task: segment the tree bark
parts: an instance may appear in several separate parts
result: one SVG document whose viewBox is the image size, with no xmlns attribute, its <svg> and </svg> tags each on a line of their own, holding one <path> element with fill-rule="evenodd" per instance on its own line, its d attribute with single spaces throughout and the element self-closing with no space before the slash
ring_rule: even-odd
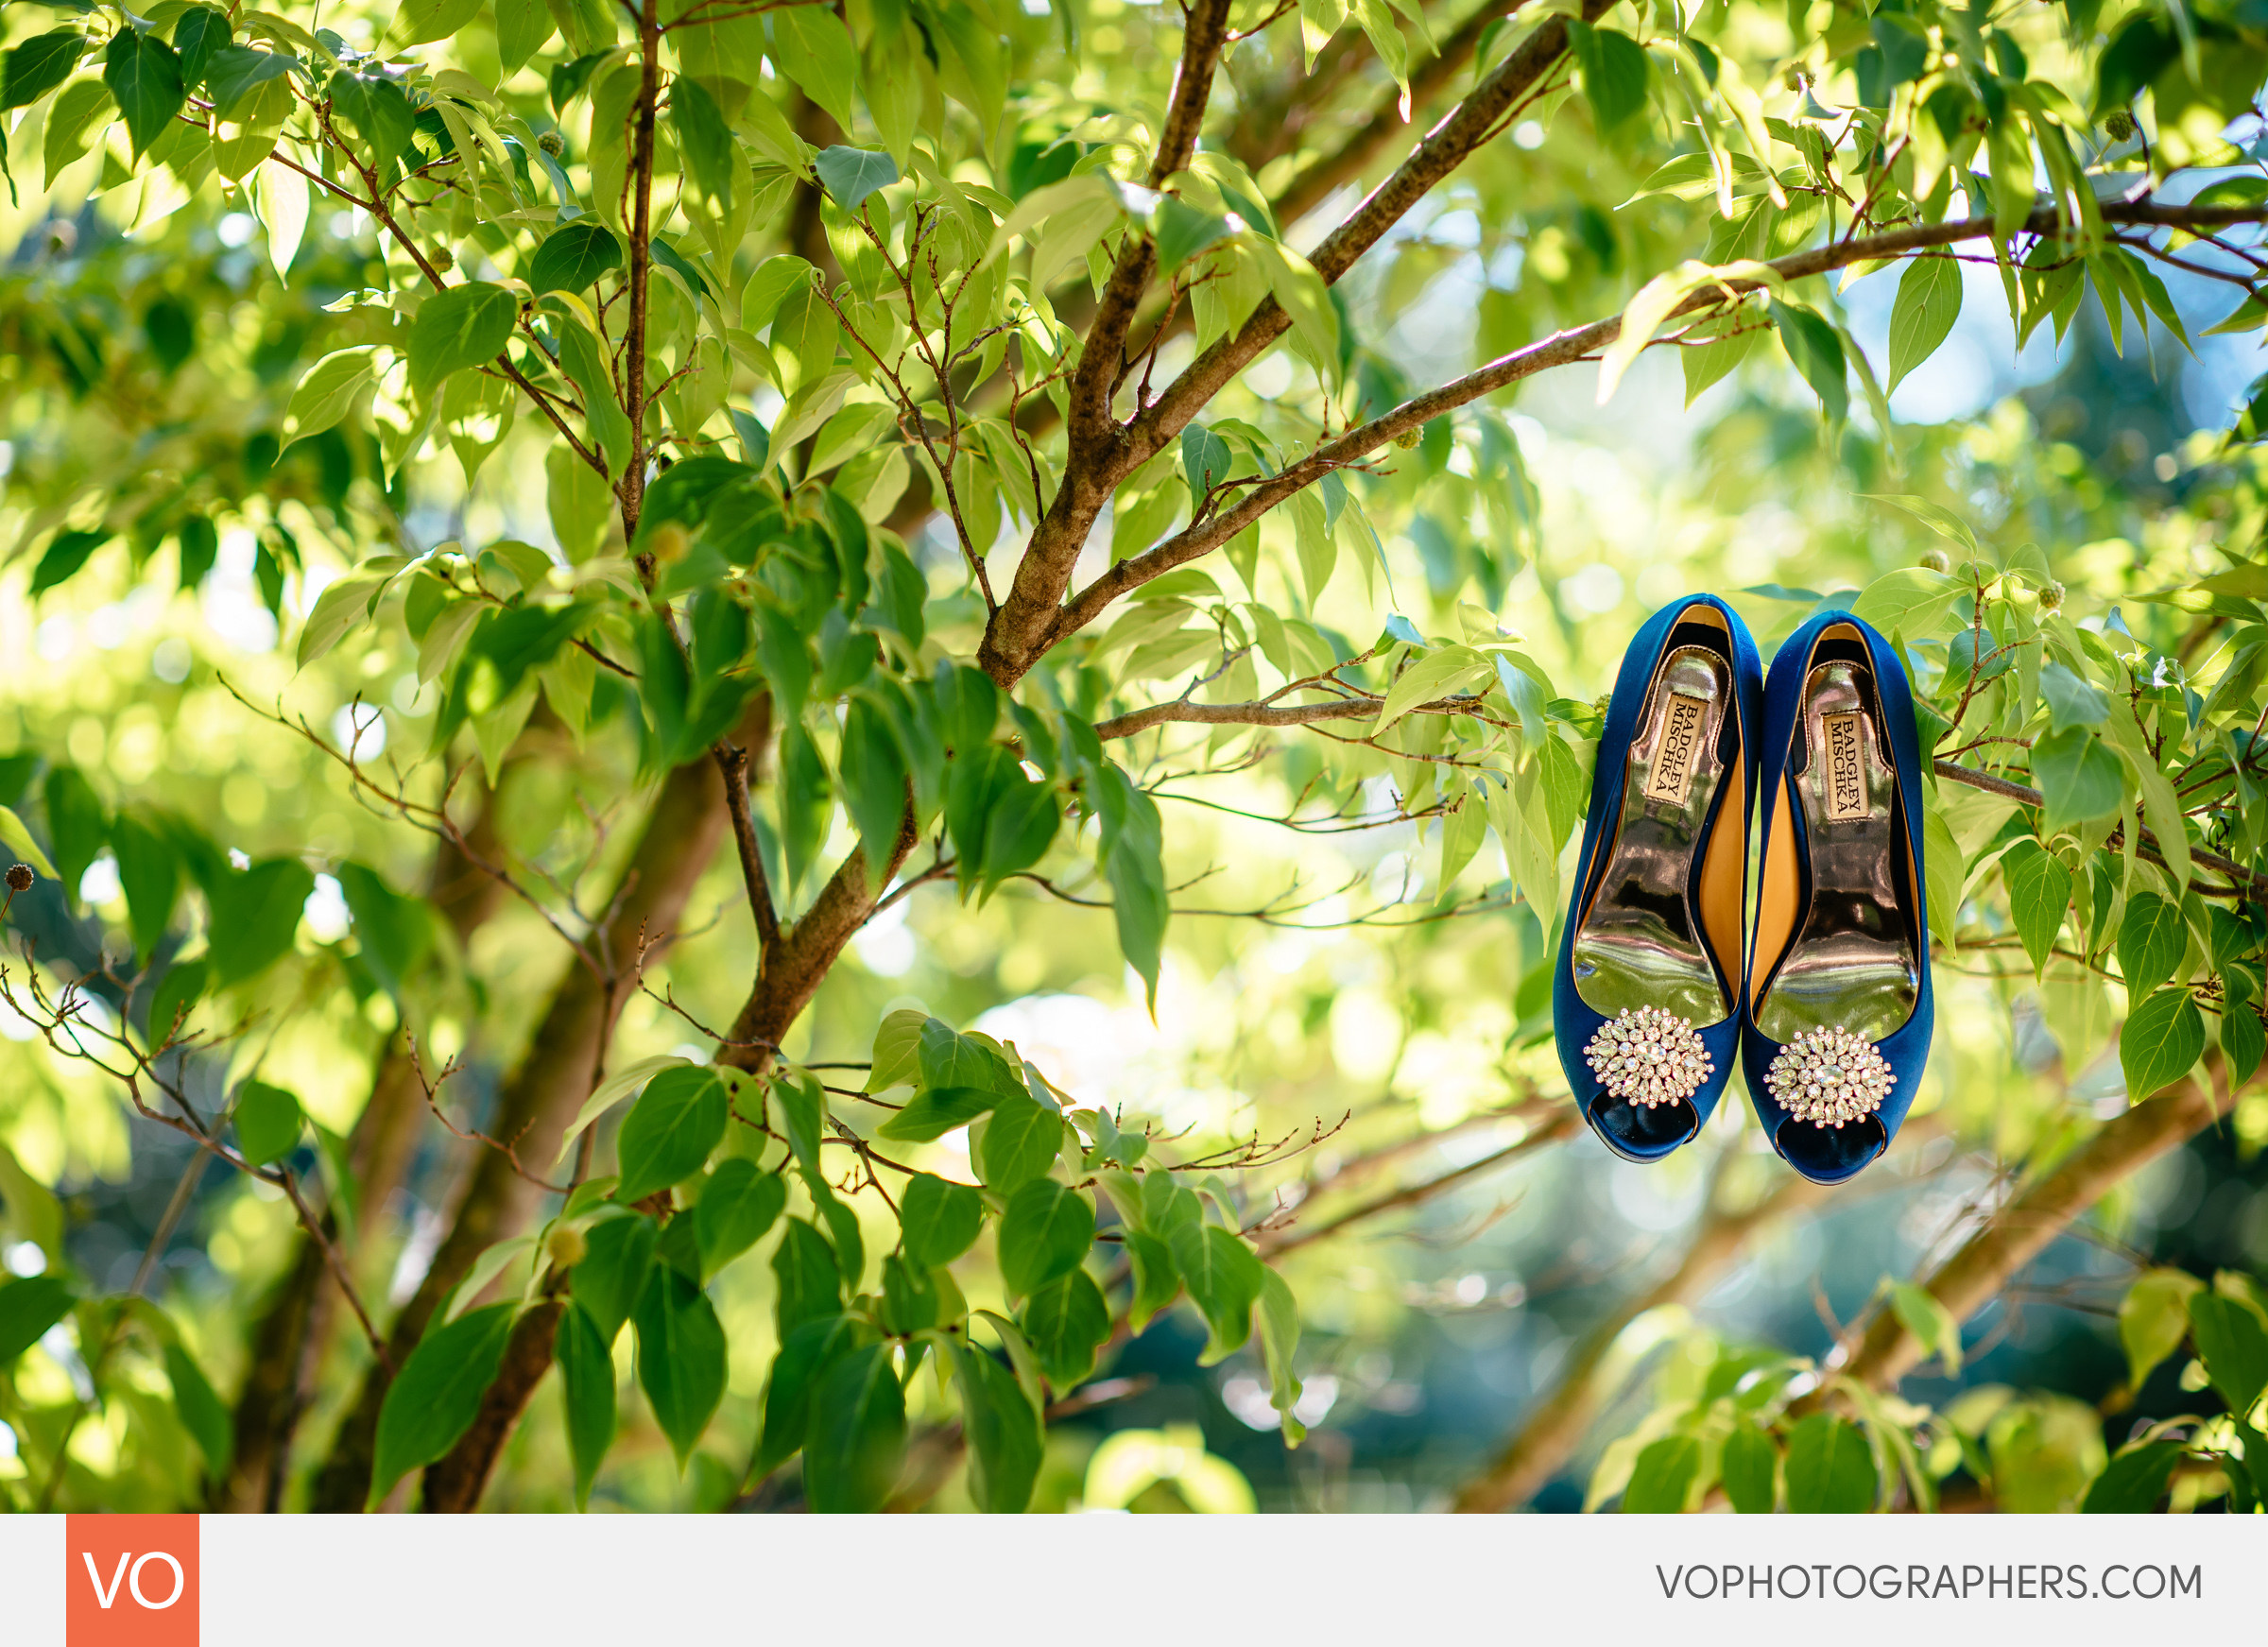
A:
<svg viewBox="0 0 2268 1647">
<path fill-rule="evenodd" d="M 511 1142 L 531 1171 L 547 1168 L 576 1107 L 593 1089 L 611 1026 L 635 986 L 635 958 L 642 936 L 649 942 L 674 929 L 727 829 L 723 783 L 707 756 L 669 774 L 624 875 L 615 912 L 602 935 L 608 976 L 576 963 L 558 986 L 524 1059 L 501 1090 L 491 1135 Z M 388 1333 L 388 1357 L 402 1366 L 434 1315 L 484 1249 L 525 1227 L 543 1191 L 521 1176 L 503 1151 L 483 1146 L 434 1262 Z M 315 1507 L 336 1512 L 362 1508 L 369 1490 L 377 1422 L 389 1382 L 385 1367 L 373 1365 L 317 1484 Z"/>
<path fill-rule="evenodd" d="M 2217 1063 L 2211 1087 L 2193 1077 L 2112 1119 L 2057 1167 L 2018 1195 L 1932 1275 L 1924 1286 L 1960 1322 L 1966 1322 L 2000 1295 L 2012 1278 L 2119 1183 L 2199 1133 L 2234 1107 L 2235 1094 L 2220 1080 Z M 1894 1310 L 1882 1309 L 1859 1332 L 1855 1345 L 1847 1340 L 1829 1358 L 1826 1369 L 1876 1388 L 1892 1387 L 1928 1354 Z"/>
<path fill-rule="evenodd" d="M 292 1439 L 331 1338 L 339 1295 L 320 1245 L 301 1231 L 287 1268 L 251 1334 L 253 1353 L 233 1415 L 234 1445 L 230 1471 L 211 1487 L 208 1506 L 215 1511 L 271 1511 L 280 1507 Z M 358 1192 L 360 1245 L 379 1227 L 414 1151 L 422 1098 L 399 1028 L 384 1047 L 364 1108 L 349 1136 L 349 1166 Z M 427 901 L 447 923 L 460 948 L 496 912 L 507 895 L 502 884 L 472 860 L 495 863 L 503 848 L 496 820 L 496 796 L 533 751 L 531 746 L 564 729 L 541 702 L 527 729 L 465 833 L 464 849 L 453 839 L 438 842 L 427 879 Z M 321 1222 L 326 1240 L 338 1236 L 337 1209 L 326 1206 Z"/>
</svg>

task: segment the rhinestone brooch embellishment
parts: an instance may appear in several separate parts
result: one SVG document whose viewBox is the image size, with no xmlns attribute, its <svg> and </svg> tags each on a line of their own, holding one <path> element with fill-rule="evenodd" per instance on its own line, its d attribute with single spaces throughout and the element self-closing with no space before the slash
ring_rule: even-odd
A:
<svg viewBox="0 0 2268 1647">
<path fill-rule="evenodd" d="M 1585 1050 L 1585 1058 L 1608 1094 L 1648 1107 L 1691 1098 L 1714 1071 L 1713 1059 L 1689 1021 L 1658 1008 L 1641 1007 L 1621 1011 L 1596 1032 Z"/>
<path fill-rule="evenodd" d="M 1765 1084 L 1775 1100 L 1796 1120 L 1808 1120 L 1819 1127 L 1839 1127 L 1870 1115 L 1881 1106 L 1898 1080 L 1874 1044 L 1841 1028 L 1819 1028 L 1803 1032 L 1784 1046 L 1766 1071 Z"/>
</svg>

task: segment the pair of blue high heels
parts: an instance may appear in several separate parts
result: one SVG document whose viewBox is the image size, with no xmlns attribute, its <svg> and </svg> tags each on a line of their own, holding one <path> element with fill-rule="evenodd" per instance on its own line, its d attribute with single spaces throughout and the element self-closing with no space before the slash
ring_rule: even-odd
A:
<svg viewBox="0 0 2268 1647">
<path fill-rule="evenodd" d="M 1854 614 L 1826 610 L 1806 623 L 1780 646 L 1766 676 L 1749 630 L 1723 600 L 1699 594 L 1672 603 L 1642 626 L 1625 655 L 1606 716 L 1580 859 L 1555 973 L 1555 1025 L 1560 1059 L 1586 1121 L 1617 1156 L 1656 1161 L 1694 1137 L 1715 1109 L 1738 1055 L 1763 1132 L 1794 1170 L 1821 1185 L 1845 1182 L 1883 1152 L 1914 1101 L 1934 1023 L 1926 915 L 1920 755 L 1909 681 L 1894 647 Z M 1751 829 L 1759 836 L 1751 898 Z"/>
</svg>

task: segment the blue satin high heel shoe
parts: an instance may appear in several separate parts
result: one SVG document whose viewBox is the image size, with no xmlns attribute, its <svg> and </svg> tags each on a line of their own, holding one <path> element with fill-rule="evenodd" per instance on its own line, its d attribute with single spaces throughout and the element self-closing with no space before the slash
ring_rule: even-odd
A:
<svg viewBox="0 0 2268 1647">
<path fill-rule="evenodd" d="M 1626 651 L 1607 710 L 1580 857 L 1555 973 L 1554 1017 L 1558 1055 L 1584 1118 L 1615 1155 L 1636 1161 L 1658 1160 L 1696 1135 L 1722 1097 L 1738 1044 L 1750 818 L 1757 783 L 1753 742 L 1761 715 L 1761 667 L 1754 641 L 1738 615 L 1715 596 L 1696 595 L 1672 603 L 1646 622 Z"/>
<path fill-rule="evenodd" d="M 1778 1153 L 1800 1175 L 1822 1185 L 1845 1182 L 1883 1152 L 1914 1102 L 1934 1027 L 1928 935 L 1920 755 L 1909 682 L 1900 659 L 1880 633 L 1851 614 L 1829 610 L 1800 626 L 1776 653 L 1766 685 L 1761 744 L 1762 849 L 1743 1032 L 1743 1055 L 1752 1104 Z"/>
</svg>

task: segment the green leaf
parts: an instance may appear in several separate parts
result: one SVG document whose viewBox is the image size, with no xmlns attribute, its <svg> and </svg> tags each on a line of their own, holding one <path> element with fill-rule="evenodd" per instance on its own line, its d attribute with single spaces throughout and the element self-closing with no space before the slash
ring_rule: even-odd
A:
<svg viewBox="0 0 2268 1647">
<path fill-rule="evenodd" d="M 670 83 L 670 114 L 686 170 L 699 192 L 722 208 L 730 209 L 737 155 L 730 128 L 711 94 L 696 79 L 681 75 Z"/>
<path fill-rule="evenodd" d="M 468 282 L 434 294 L 423 301 L 408 330 L 406 349 L 410 387 L 421 394 L 428 393 L 451 373 L 492 359 L 503 352 L 513 333 L 518 314 L 518 301 L 509 289 L 490 283 Z"/>
<path fill-rule="evenodd" d="M 297 60 L 286 55 L 237 45 L 217 45 L 207 62 L 205 80 L 216 112 L 227 118 L 237 113 L 236 105 L 249 93 L 292 72 Z M 261 112 L 269 99 L 265 96 L 241 113 L 248 118 Z M 273 94 L 284 98 L 288 107 L 288 91 Z M 259 151 L 264 155 L 268 151 L 265 140 Z"/>
<path fill-rule="evenodd" d="M 685 1067 L 668 1070 L 654 1077 L 625 1119 L 617 1142 L 621 1177 L 614 1197 L 627 1206 L 685 1180 L 701 1169 L 729 1126 L 729 1103 L 722 1080 L 713 1068 Z"/>
<path fill-rule="evenodd" d="M 2160 987 L 2132 1008 L 2119 1037 L 2120 1056 L 2130 1102 L 2140 1103 L 2187 1074 L 2205 1052 L 2206 1038 L 2202 1017 L 2186 989 L 2175 986 Z"/>
<path fill-rule="evenodd" d="M 165 133 L 186 99 L 180 59 L 173 47 L 152 36 L 127 26 L 112 39 L 105 51 L 103 78 L 116 101 L 128 129 L 135 157 L 140 158 Z M 10 93 L 13 89 L 13 53 L 10 54 Z"/>
<path fill-rule="evenodd" d="M 1566 25 L 1571 46 L 1582 72 L 1585 94 L 1592 108 L 1596 129 L 1603 135 L 1612 131 L 1645 110 L 1652 65 L 1644 50 L 1634 39 L 1617 30 L 1592 27 L 1572 17 Z"/>
<path fill-rule="evenodd" d="M 889 153 L 837 145 L 820 149 L 812 163 L 825 191 L 844 212 L 855 215 L 870 195 L 900 180 L 899 167 Z"/>
<path fill-rule="evenodd" d="M 978 1165 L 985 1183 L 998 1192 L 1010 1194 L 1028 1180 L 1045 1174 L 1061 1150 L 1064 1124 L 1058 1113 L 1027 1097 L 1005 1097 L 998 1101 L 978 1145 Z"/>
<path fill-rule="evenodd" d="M 2145 1270 L 2132 1284 L 2121 1303 L 2118 1315 L 2120 1337 L 2128 1361 L 2130 1390 L 2139 1391 L 2152 1371 L 2180 1346 L 2190 1330 L 2189 1301 L 2205 1288 L 2203 1280 L 2181 1270 L 2162 1267 Z"/>
<path fill-rule="evenodd" d="M 912 1084 L 919 1078 L 919 1050 L 925 1026 L 931 1020 L 918 1008 L 901 1008 L 886 1015 L 878 1027 L 871 1052 L 868 1077 L 864 1089 L 869 1093 L 881 1093 L 896 1087 Z"/>
<path fill-rule="evenodd" d="M 729 1370 L 726 1336 L 709 1299 L 696 1284 L 670 1265 L 652 1268 L 635 1312 L 638 1376 L 656 1420 L 673 1446 L 680 1472 L 724 1394 Z"/>
<path fill-rule="evenodd" d="M 2268 1384 L 2268 1330 L 2258 1314 L 2242 1301 L 2202 1292 L 2189 1299 L 2191 1330 L 2207 1375 L 2234 1415 L 2245 1416 Z"/>
<path fill-rule="evenodd" d="M 0 807 L 0 847 L 4 847 L 14 860 L 23 862 L 48 879 L 60 879 L 59 872 L 42 850 L 20 817 L 11 808 Z"/>
<path fill-rule="evenodd" d="M 613 232 L 597 220 L 583 217 L 556 229 L 538 248 L 530 263 L 527 276 L 533 295 L 539 297 L 553 291 L 584 291 L 599 279 L 622 266 L 624 260 L 621 243 Z"/>
<path fill-rule="evenodd" d="M 1098 1285 L 1084 1269 L 1074 1269 L 1032 1293 L 1020 1322 L 1053 1390 L 1066 1394 L 1091 1376 L 1098 1349 L 1109 1337 L 1111 1329 L 1108 1307 Z"/>
<path fill-rule="evenodd" d="M 1161 273 L 1170 274 L 1191 258 L 1231 232 L 1226 218 L 1193 207 L 1173 195 L 1160 195 L 1151 213 L 1151 225 L 1157 247 L 1158 268 Z"/>
<path fill-rule="evenodd" d="M 877 1344 L 851 1352 L 829 1371 L 814 1396 L 804 1449 L 804 1484 L 810 1508 L 820 1513 L 868 1513 L 884 1508 L 904 1462 L 906 1433 L 903 1395 L 895 1371 L 893 1346 Z"/>
<path fill-rule="evenodd" d="M 1300 1335 L 1300 1321 L 1297 1301 L 1288 1284 L 1276 1270 L 1263 1266 L 1260 1309 L 1263 1354 L 1270 1375 L 1271 1403 L 1280 1415 L 1281 1431 L 1287 1446 L 1296 1447 L 1307 1432 L 1294 1412 L 1302 1395 L 1302 1384 L 1296 1373 L 1296 1354 Z"/>
<path fill-rule="evenodd" d="M 1262 1294 L 1264 1265 L 1242 1240 L 1223 1228 L 1197 1221 L 1177 1223 L 1167 1239 L 1177 1269 L 1210 1330 L 1209 1343 L 1198 1360 L 1201 1365 L 1213 1365 L 1242 1347 L 1250 1335 L 1252 1308 Z"/>
<path fill-rule="evenodd" d="M 380 75 L 355 75 L 343 72 L 333 76 L 327 87 L 335 117 L 343 117 L 360 136 L 362 157 L 382 176 L 390 174 L 397 159 L 414 165 L 418 159 L 410 146 L 417 128 L 417 115 L 401 85 Z M 274 59 L 257 71 L 266 78 L 280 71 Z"/>
<path fill-rule="evenodd" d="M 952 1343 L 955 1379 L 964 1410 L 964 1429 L 970 1442 L 969 1492 L 980 1512 L 1019 1514 L 1028 1506 L 1044 1453 L 1044 1434 L 1040 1415 L 1012 1371 L 998 1361 L 958 1338 Z"/>
<path fill-rule="evenodd" d="M 1620 1505 L 1624 1513 L 1678 1513 L 1684 1511 L 1688 1494 L 1702 1461 L 1699 1438 L 1683 1434 L 1665 1435 L 1648 1444 L 1638 1456 Z"/>
<path fill-rule="evenodd" d="M 286 408 L 284 434 L 284 447 L 335 427 L 347 417 L 356 400 L 375 380 L 375 344 L 336 351 L 311 366 L 294 390 Z"/>
<path fill-rule="evenodd" d="M 554 1357 L 561 1371 L 568 1437 L 575 1474 L 575 1495 L 577 1510 L 587 1508 L 592 1485 L 617 1432 L 616 1377 L 609 1338 L 580 1304 L 570 1301 L 560 1313 L 555 1336 Z"/>
<path fill-rule="evenodd" d="M 2064 664 L 2051 661 L 2042 665 L 2039 677 L 2039 690 L 2051 712 L 2051 732 L 2061 733 L 2068 729 L 2100 727 L 2109 718 L 2109 704 L 2100 690 Z"/>
<path fill-rule="evenodd" d="M 1925 523 L 1937 533 L 1959 545 L 1970 559 L 1985 558 L 1984 553 L 1967 523 L 1953 512 L 1925 498 L 1900 494 L 1858 494 L 1870 500 L 1887 503 Z M 1922 632 L 1920 626 L 1909 624 L 1906 630 L 1910 635 Z M 1967 588 L 1955 581 L 1954 596 Z M 1933 575 L 1942 578 L 1947 575 Z"/>
<path fill-rule="evenodd" d="M 1938 1356 L 1948 1378 L 1958 1376 L 1962 1360 L 1961 1326 L 1945 1304 L 1920 1284 L 1900 1280 L 1892 1287 L 1892 1305 L 1896 1316 L 1926 1352 Z"/>
<path fill-rule="evenodd" d="M 1838 426 L 1847 418 L 1847 363 L 1840 335 L 1827 319 L 1805 306 L 1770 300 L 1769 308 L 1783 345 L 1793 364 L 1820 399 L 1824 414 L 1831 427 Z"/>
<path fill-rule="evenodd" d="M 1414 659 L 1391 685 L 1371 735 L 1377 737 L 1418 707 L 1495 678 L 1496 670 L 1491 659 L 1468 646 L 1446 646 Z"/>
<path fill-rule="evenodd" d="M 178 1022 L 185 1027 L 188 1013 L 203 996 L 209 974 L 208 962 L 201 958 L 174 965 L 165 971 L 153 993 L 146 1021 L 148 1035 L 153 1044 L 161 1044 L 170 1038 Z"/>
<path fill-rule="evenodd" d="M 1871 582 L 1852 608 L 1855 614 L 1880 629 L 1900 631 L 1909 636 L 1926 635 L 1934 629 L 1967 586 L 1949 575 L 1916 566 L 1898 569 Z"/>
<path fill-rule="evenodd" d="M 225 871 L 205 887 L 213 917 L 207 930 L 214 984 L 221 987 L 252 977 L 290 952 L 305 902 L 314 888 L 314 873 L 295 858 L 260 862 L 245 871 Z"/>
<path fill-rule="evenodd" d="M 1961 311 L 1964 288 L 1960 264 L 1950 255 L 1924 255 L 1911 260 L 1900 279 L 1893 308 L 1888 337 L 1890 378 L 1887 390 L 1894 392 L 1904 376 L 1933 354 L 1949 335 Z"/>
<path fill-rule="evenodd" d="M 704 1186 L 693 1214 L 704 1281 L 764 1237 L 784 1209 L 787 1188 L 779 1175 L 763 1172 L 754 1162 L 736 1156 L 720 1162 Z"/>
<path fill-rule="evenodd" d="M 838 763 L 845 807 L 861 838 L 869 888 L 879 888 L 906 811 L 909 769 L 896 734 L 885 716 L 864 697 L 853 697 L 847 709 Z"/>
<path fill-rule="evenodd" d="M 2171 1475 L 2185 1450 L 2179 1442 L 2155 1441 L 2122 1449 L 2090 1485 L 2080 1507 L 2081 1513 L 2142 1514 L 2155 1509 L 2166 1493 Z"/>
<path fill-rule="evenodd" d="M 240 1150 L 251 1167 L 265 1167 L 289 1154 L 299 1141 L 306 1119 L 299 1100 L 289 1090 L 259 1081 L 248 1081 L 238 1089 L 233 1115 Z"/>
<path fill-rule="evenodd" d="M 47 590 L 60 585 L 77 573 L 95 550 L 111 540 L 114 534 L 105 528 L 60 532 L 53 538 L 34 571 L 28 593 L 35 598 Z"/>
<path fill-rule="evenodd" d="M 2034 774 L 2045 802 L 2044 826 L 2051 832 L 2116 814 L 2125 794 L 2125 769 L 2115 753 L 2099 736 L 2078 726 L 2038 740 L 2033 752 Z"/>
<path fill-rule="evenodd" d="M 1775 1509 L 1778 1453 L 1770 1438 L 1751 1420 L 1745 1417 L 1737 1420 L 1722 1445 L 1721 1480 L 1733 1509 L 1739 1514 L 1770 1514 Z"/>
<path fill-rule="evenodd" d="M 853 97 L 857 76 L 857 54 L 845 26 L 825 7 L 794 7 L 772 12 L 774 62 L 786 79 L 834 118 L 845 132 L 854 129 Z"/>
<path fill-rule="evenodd" d="M 1129 1229 L 1125 1237 L 1125 1250 L 1132 1268 L 1133 1295 L 1128 1304 L 1127 1316 L 1130 1330 L 1140 1333 L 1157 1313 L 1171 1305 L 1180 1289 L 1180 1278 L 1166 1242 L 1153 1234 Z"/>
<path fill-rule="evenodd" d="M 388 33 L 402 45 L 415 45 L 451 38 L 471 24 L 481 12 L 481 0 L 404 0 Z"/>
<path fill-rule="evenodd" d="M 1171 914 L 1162 864 L 1162 827 L 1157 804 L 1114 763 L 1106 763 L 1098 774 L 1093 792 L 1102 821 L 1098 866 L 1112 886 L 1114 918 L 1125 960 L 1144 979 L 1147 1004 L 1154 1012 L 1163 936 Z"/>
<path fill-rule="evenodd" d="M 177 1343 L 165 1346 L 164 1362 L 177 1411 L 183 1427 L 196 1441 L 206 1461 L 206 1477 L 212 1483 L 226 1477 L 233 1453 L 233 1429 L 232 1415 L 188 1351 Z"/>
<path fill-rule="evenodd" d="M 2225 1005 L 2220 1024 L 2220 1044 L 2232 1086 L 2242 1086 L 2259 1067 L 2264 1054 L 2268 1054 L 2268 1025 L 2264 1025 L 2256 1006 L 2233 1002 Z"/>
<path fill-rule="evenodd" d="M 1868 1512 L 1875 1507 L 1878 1481 L 1876 1466 L 1864 1437 L 1856 1426 L 1830 1414 L 1814 1413 L 1797 1423 L 1789 1437 L 1785 1465 L 1788 1510 L 1796 1514 L 1818 1513 L 1856 1514 Z"/>
<path fill-rule="evenodd" d="M 2007 888 L 2012 918 L 2036 975 L 2044 974 L 2045 961 L 2051 954 L 2071 900 L 2072 872 L 2058 858 L 2033 839 L 2018 841 L 2001 860 L 2002 873 Z"/>
<path fill-rule="evenodd" d="M 810 1223 L 793 1215 L 784 1220 L 781 1244 L 770 1261 L 774 1272 L 776 1318 L 782 1340 L 805 1322 L 839 1313 L 842 1308 L 841 1277 L 833 1249 Z"/>
<path fill-rule="evenodd" d="M 404 1474 L 444 1456 L 472 1426 L 485 1391 L 495 1377 L 513 1327 L 518 1306 L 506 1303 L 476 1309 L 425 1334 L 387 1390 L 377 1427 L 368 1507 L 381 1504 Z"/>
<path fill-rule="evenodd" d="M 903 1337 L 941 1325 L 947 1306 L 947 1297 L 937 1279 L 939 1272 L 907 1262 L 900 1254 L 885 1254 L 882 1265 L 882 1323 L 890 1335 Z"/>
<path fill-rule="evenodd" d="M 574 1266 L 570 1276 L 572 1295 L 590 1319 L 604 1344 L 610 1347 L 644 1290 L 660 1235 L 656 1223 L 649 1215 L 602 1216 L 586 1230 L 587 1255 Z"/>
<path fill-rule="evenodd" d="M 76 1300 L 70 1284 L 60 1275 L 45 1274 L 13 1280 L 0 1286 L 0 1369 L 9 1366 L 65 1316 Z"/>
<path fill-rule="evenodd" d="M 433 915 L 424 901 L 396 893 L 374 869 L 357 862 L 340 863 L 334 871 L 352 915 L 354 934 L 363 959 L 382 986 L 398 998 L 414 969 L 429 952 L 434 940 Z"/>
<path fill-rule="evenodd" d="M 100 799 L 82 773 L 73 766 L 58 765 L 49 771 L 44 786 L 49 837 L 54 845 L 66 901 L 76 901 L 82 879 L 109 836 L 109 819 Z"/>
<path fill-rule="evenodd" d="M 1232 476 L 1234 455 L 1227 440 L 1202 424 L 1194 420 L 1182 429 L 1180 443 L 1184 478 L 1191 497 L 1193 512 L 1202 507 L 1211 489 Z"/>
<path fill-rule="evenodd" d="M 9 50 L 0 61 L 0 113 L 31 105 L 67 79 L 77 65 L 87 43 L 85 37 L 76 29 L 63 28 L 29 38 Z"/>
<path fill-rule="evenodd" d="M 1093 1240 L 1095 1222 L 1093 1209 L 1082 1195 L 1047 1177 L 1036 1177 L 1019 1187 L 1008 1198 L 998 1236 L 999 1261 L 1004 1283 L 1011 1295 L 1027 1296 L 1079 1266 Z"/>
<path fill-rule="evenodd" d="M 112 823 L 111 838 L 129 912 L 129 925 L 139 959 L 146 965 L 167 929 L 180 888 L 181 866 L 179 853 L 163 836 L 133 817 L 121 814 Z"/>
<path fill-rule="evenodd" d="M 2142 996 L 2172 980 L 2188 944 L 2188 926 L 2178 906 L 2152 892 L 2139 889 L 2128 902 L 2120 926 L 2116 947 L 2122 973 L 2132 995 Z"/>
<path fill-rule="evenodd" d="M 769 1473 L 806 1444 L 812 1395 L 835 1364 L 858 1347 L 875 1342 L 873 1326 L 859 1318 L 834 1312 L 803 1322 L 784 1337 L 768 1377 L 765 1393 L 763 1433 L 750 1474 L 758 1479 Z"/>
<path fill-rule="evenodd" d="M 921 1266 L 937 1266 L 953 1262 L 973 1244 L 982 1226 L 983 1201 L 977 1190 L 926 1174 L 915 1174 L 909 1179 L 900 1198 L 902 1244 L 909 1261 Z"/>
<path fill-rule="evenodd" d="M 941 1088 L 921 1092 L 876 1130 L 881 1139 L 906 1141 L 931 1141 L 968 1124 L 995 1107 L 1002 1095 L 990 1090 L 969 1088 Z"/>
<path fill-rule="evenodd" d="M 543 0 L 497 0 L 494 13 L 499 61 L 507 78 L 527 61 L 551 37 L 557 26 Z"/>
</svg>

